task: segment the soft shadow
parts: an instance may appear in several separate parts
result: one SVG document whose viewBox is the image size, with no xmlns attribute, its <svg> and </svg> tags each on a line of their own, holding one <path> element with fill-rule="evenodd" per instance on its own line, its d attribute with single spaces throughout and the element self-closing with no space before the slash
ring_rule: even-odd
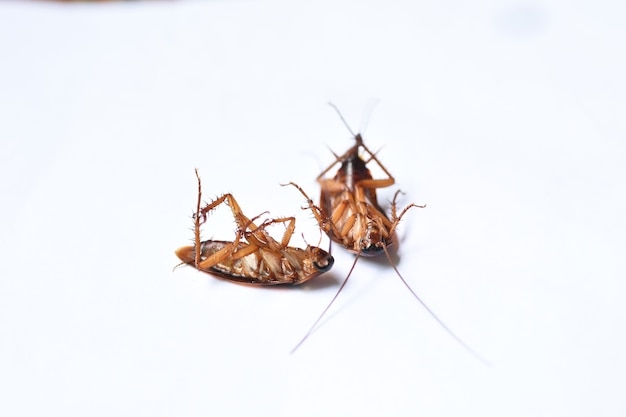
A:
<svg viewBox="0 0 626 417">
<path fill-rule="evenodd" d="M 303 284 L 298 286 L 293 286 L 296 288 L 307 291 L 310 290 L 318 290 L 331 287 L 336 287 L 341 281 L 335 276 L 338 275 L 334 272 L 329 272 L 308 281 Z"/>
<path fill-rule="evenodd" d="M 397 237 L 394 232 L 392 239 L 392 244 L 387 247 L 387 251 L 392 262 L 396 267 L 400 265 L 401 259 L 398 255 L 398 242 Z M 384 252 L 379 255 L 374 257 L 366 257 L 362 256 L 358 262 L 362 262 L 374 264 L 385 267 L 390 267 L 388 259 Z"/>
</svg>

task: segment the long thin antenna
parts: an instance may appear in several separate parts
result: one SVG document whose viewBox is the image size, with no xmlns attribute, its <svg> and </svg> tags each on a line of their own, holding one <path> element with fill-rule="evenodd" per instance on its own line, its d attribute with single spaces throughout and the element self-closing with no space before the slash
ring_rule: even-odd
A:
<svg viewBox="0 0 626 417">
<path fill-rule="evenodd" d="M 416 293 L 402 276 L 392 260 L 386 246 L 383 246 L 385 254 L 389 262 L 400 279 L 415 298 L 432 317 L 438 322 L 441 327 L 467 351 L 482 363 L 488 366 L 492 364 L 489 362 L 471 348 L 446 325 L 427 305 Z"/>
<path fill-rule="evenodd" d="M 352 135 L 354 137 L 356 137 L 356 135 L 350 127 L 349 125 L 339 110 L 336 105 L 335 105 L 331 102 L 327 103 L 335 110 L 346 127 Z"/>
<path fill-rule="evenodd" d="M 330 308 L 338 297 L 341 292 L 347 283 L 354 269 L 357 262 L 360 257 L 360 254 L 357 254 L 350 270 L 347 276 L 335 295 L 327 306 L 305 335 L 295 347 L 291 350 L 290 354 L 293 354 L 303 343 L 307 339 Z"/>
<path fill-rule="evenodd" d="M 368 125 L 371 119 L 371 115 L 373 114 L 373 111 L 378 104 L 380 100 L 377 98 L 370 98 L 367 103 L 362 112 L 361 121 L 359 131 L 362 135 L 366 132 Z"/>
</svg>

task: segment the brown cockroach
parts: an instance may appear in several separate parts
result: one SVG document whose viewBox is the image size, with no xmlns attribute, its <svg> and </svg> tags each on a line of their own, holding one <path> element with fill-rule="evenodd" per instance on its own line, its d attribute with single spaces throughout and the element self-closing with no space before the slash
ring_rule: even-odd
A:
<svg viewBox="0 0 626 417">
<path fill-rule="evenodd" d="M 426 310 L 443 328 L 449 334 L 467 350 L 485 364 L 487 362 L 445 325 L 443 321 L 432 311 L 403 278 L 392 259 L 388 249 L 392 242 L 393 236 L 403 216 L 413 207 L 424 208 L 426 205 L 409 204 L 398 215 L 397 206 L 397 198 L 401 191 L 397 189 L 391 203 L 391 217 L 378 204 L 376 190 L 392 186 L 395 182 L 394 178 L 373 152 L 364 144 L 361 133 L 355 135 L 335 105 L 330 103 L 354 138 L 356 143 L 343 154 L 339 156 L 333 153 L 335 160 L 316 178 L 321 187 L 320 206 L 316 205 L 300 186 L 292 182 L 288 184 L 297 188 L 307 201 L 307 206 L 303 209 L 310 209 L 320 227 L 331 239 L 356 255 L 348 274 L 333 298 L 304 337 L 293 349 L 292 353 L 306 340 L 329 309 L 345 286 L 360 257 L 374 257 L 383 253 L 398 276 L 411 293 Z M 367 165 L 373 162 L 385 173 L 386 178 L 374 179 Z M 333 178 L 325 178 L 326 174 L 339 163 L 339 169 Z M 364 151 L 366 160 L 359 153 L 360 149 Z"/>
<path fill-rule="evenodd" d="M 306 249 L 288 246 L 295 229 L 295 217 L 288 217 L 266 220 L 258 226 L 254 223 L 259 216 L 252 219 L 246 217 L 234 197 L 226 193 L 201 209 L 201 179 L 196 169 L 198 184 L 198 197 L 197 210 L 194 216 L 194 245 L 181 247 L 175 251 L 183 263 L 223 279 L 245 284 L 260 285 L 301 284 L 331 269 L 334 262 L 333 257 L 327 252 L 317 247 L 307 245 Z M 230 207 L 237 226 L 235 241 L 200 240 L 200 226 L 206 222 L 208 213 L 224 202 Z M 279 223 L 287 224 L 281 241 L 274 240 L 267 231 L 267 227 Z"/>
</svg>

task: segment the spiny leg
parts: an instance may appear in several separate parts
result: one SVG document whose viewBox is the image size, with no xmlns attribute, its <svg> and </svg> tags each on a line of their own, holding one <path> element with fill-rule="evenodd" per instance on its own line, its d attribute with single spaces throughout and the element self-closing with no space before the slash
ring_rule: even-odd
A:
<svg viewBox="0 0 626 417">
<path fill-rule="evenodd" d="M 234 241 L 227 244 L 221 249 L 210 255 L 205 259 L 200 262 L 198 269 L 207 270 L 229 258 L 233 260 L 238 260 L 258 251 L 260 246 L 252 242 L 247 239 L 248 236 L 245 230 L 238 228 L 236 232 L 236 236 Z M 248 244 L 241 247 L 239 245 L 242 238 L 248 240 Z M 246 227 L 259 217 L 266 213 L 263 213 L 248 221 Z"/>
<path fill-rule="evenodd" d="M 318 175 L 317 180 L 320 181 L 324 175 L 330 171 L 333 167 L 347 158 L 350 154 L 355 152 L 354 147 L 352 147 L 342 155 L 341 156 L 337 156 L 334 152 L 331 151 L 335 157 L 335 161 L 332 163 L 324 170 Z"/>
<path fill-rule="evenodd" d="M 337 107 L 331 102 L 327 103 L 336 111 L 344 125 L 356 141 L 356 144 L 349 149 L 342 155 L 338 157 L 331 149 L 331 151 L 335 157 L 335 161 L 319 174 L 317 178 L 318 181 L 338 163 L 340 163 L 352 155 L 358 155 L 358 149 L 362 144 L 362 139 L 360 134 L 355 134 Z"/>
<path fill-rule="evenodd" d="M 207 214 L 221 204 L 225 202 L 229 207 L 237 224 L 240 229 L 244 230 L 249 227 L 256 229 L 256 226 L 253 221 L 246 217 L 233 195 L 227 192 L 198 211 L 199 215 L 203 218 L 203 222 L 206 221 Z"/>
<path fill-rule="evenodd" d="M 198 170 L 197 168 L 195 171 L 198 182 L 198 191 L 197 210 L 194 216 L 195 252 L 194 261 L 195 267 L 199 269 L 201 266 L 201 247 L 200 226 L 206 222 L 207 214 L 212 210 L 225 201 L 228 200 L 227 205 L 230 206 L 236 221 L 240 223 L 244 218 L 249 224 L 250 222 L 243 214 L 232 194 L 225 194 L 204 207 L 205 208 L 201 208 L 201 195 L 202 197 L 201 181 Z M 221 255 L 214 254 L 209 257 L 209 261 L 206 260 L 202 261 L 202 265 L 205 265 L 213 263 L 213 265 L 223 260 L 221 256 L 222 251 L 226 252 L 226 247 L 217 252 Z M 239 234 L 236 239 L 239 240 Z M 234 246 L 231 250 L 234 250 Z"/>
<path fill-rule="evenodd" d="M 238 222 L 237 237 L 238 242 L 242 236 L 248 244 L 246 247 L 237 249 L 236 247 L 232 247 L 234 251 L 231 254 L 233 260 L 239 259 L 255 252 L 260 248 L 268 247 L 274 240 L 264 230 L 268 222 L 272 222 L 267 220 L 259 226 L 254 225 L 254 222 L 262 216 L 270 212 L 266 211 L 250 219 L 246 218 L 247 222 L 242 226 Z M 251 224 L 255 228 L 250 228 Z"/>
<path fill-rule="evenodd" d="M 366 180 L 369 181 L 376 181 L 370 185 L 362 185 L 366 188 L 383 188 L 395 184 L 395 179 L 383 164 L 379 160 L 376 156 L 376 153 L 372 152 L 364 143 L 361 134 L 355 134 L 337 107 L 333 103 L 329 102 L 329 105 L 335 110 L 346 127 L 356 140 L 356 145 L 351 148 L 340 157 L 333 153 L 336 159 L 333 163 L 318 176 L 318 182 L 336 163 L 343 161 L 347 156 L 358 153 L 358 148 L 361 147 L 366 151 L 369 157 L 365 164 L 369 163 L 373 159 L 388 177 L 387 179 L 381 180 Z"/>
<path fill-rule="evenodd" d="M 245 219 L 248 221 L 244 224 L 243 228 L 237 221 L 238 229 L 238 230 L 245 234 L 254 232 L 256 230 L 262 229 L 264 225 L 258 226 L 257 226 L 253 223 L 260 218 L 260 217 L 269 213 L 269 211 L 265 211 L 250 219 Z M 248 229 L 250 229 L 250 230 L 248 233 Z"/>
<path fill-rule="evenodd" d="M 237 248 L 245 230 L 249 227 L 257 228 L 253 222 L 258 216 L 251 220 L 244 215 L 240 207 L 234 197 L 229 193 L 223 195 L 201 209 L 202 187 L 198 169 L 196 167 L 195 172 L 198 182 L 198 189 L 197 210 L 194 216 L 195 248 L 194 264 L 197 269 L 207 269 L 215 265 L 238 252 Z M 202 250 L 201 245 L 200 226 L 205 223 L 209 212 L 224 202 L 230 207 L 239 229 L 236 235 L 235 241 L 227 245 L 223 248 L 201 261 L 201 254 Z M 250 245 L 238 255 L 242 257 L 259 249 L 250 246 L 254 245 Z"/>
<path fill-rule="evenodd" d="M 380 162 L 375 153 L 371 152 L 370 150 L 365 144 L 361 142 L 361 147 L 368 153 L 370 157 L 367 162 L 368 163 L 372 160 L 374 160 L 377 164 L 384 172 L 388 177 L 390 179 L 394 181 L 395 182 L 394 178 L 384 165 Z"/>
<path fill-rule="evenodd" d="M 295 230 L 295 217 L 283 217 L 285 218 L 268 219 L 255 229 L 247 233 L 248 240 L 252 239 L 253 242 L 262 247 L 267 247 L 272 250 L 280 250 L 287 247 Z M 264 230 L 269 226 L 278 223 L 287 223 L 286 229 L 280 243 L 278 243 Z"/>
<path fill-rule="evenodd" d="M 238 232 L 235 241 L 227 243 L 224 247 L 200 261 L 196 268 L 200 270 L 208 271 L 210 268 L 231 257 L 236 259 L 235 256 L 240 252 L 246 251 L 247 253 L 241 255 L 238 257 L 242 257 L 259 249 L 250 244 L 243 249 L 237 250 L 242 233 Z"/>
<path fill-rule="evenodd" d="M 420 205 L 412 203 L 405 207 L 401 212 L 399 216 L 397 214 L 397 198 L 401 191 L 402 190 L 397 190 L 394 195 L 392 202 L 391 208 L 392 214 L 392 225 L 390 229 L 390 235 L 394 232 L 402 218 L 410 208 L 425 208 L 427 205 Z"/>
<path fill-rule="evenodd" d="M 370 150 L 364 143 L 361 134 L 355 134 L 350 127 L 337 107 L 333 103 L 329 103 L 336 111 L 344 124 L 356 140 L 356 145 L 351 148 L 345 153 L 340 157 L 336 157 L 336 161 L 319 175 L 318 180 L 325 174 L 338 162 L 340 162 L 350 155 L 358 152 L 358 148 L 361 147 L 369 154 L 369 159 L 364 163 L 366 164 L 373 160 L 377 163 L 379 167 L 383 170 L 388 177 L 388 179 L 392 181 L 390 185 L 392 185 L 395 181 L 393 177 L 384 165 L 377 158 L 375 153 Z M 378 187 L 375 188 L 381 188 L 385 185 Z"/>
<path fill-rule="evenodd" d="M 322 208 L 316 205 L 315 205 L 313 201 L 299 185 L 293 182 L 290 182 L 285 184 L 281 184 L 281 186 L 286 186 L 291 185 L 300 191 L 307 201 L 308 207 L 303 207 L 303 209 L 310 209 L 319 225 L 322 230 L 326 231 L 326 227 L 329 218 Z"/>
<path fill-rule="evenodd" d="M 295 217 L 286 217 L 282 218 L 274 219 L 266 225 L 268 225 L 276 223 L 287 222 L 287 226 L 285 231 L 281 240 L 281 248 L 287 247 L 295 230 Z"/>
<path fill-rule="evenodd" d="M 195 250 L 194 263 L 197 270 L 200 260 L 201 253 L 200 244 L 201 239 L 200 234 L 200 222 L 199 217 L 201 202 L 202 191 L 201 186 L 201 181 L 198 170 L 199 169 L 195 168 L 195 174 L 197 178 L 198 186 L 197 209 L 194 215 L 194 226 Z"/>
</svg>

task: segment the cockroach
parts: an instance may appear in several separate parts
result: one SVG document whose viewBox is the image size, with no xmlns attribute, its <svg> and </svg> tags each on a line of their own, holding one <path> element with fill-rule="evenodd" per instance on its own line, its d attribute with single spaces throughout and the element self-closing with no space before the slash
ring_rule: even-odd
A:
<svg viewBox="0 0 626 417">
<path fill-rule="evenodd" d="M 266 220 L 258 226 L 254 223 L 262 214 L 252 219 L 246 217 L 232 194 L 225 194 L 201 208 L 201 199 L 202 191 L 200 177 L 196 169 L 198 184 L 198 197 L 197 210 L 194 216 L 194 245 L 182 247 L 176 250 L 176 254 L 184 264 L 192 266 L 199 270 L 229 281 L 246 284 L 259 285 L 301 284 L 330 270 L 334 262 L 333 257 L 327 252 L 317 247 L 309 245 L 304 249 L 288 246 L 295 229 L 295 217 L 288 217 Z M 214 209 L 224 203 L 230 207 L 237 226 L 235 241 L 200 240 L 200 226 L 206 222 L 208 214 Z M 266 230 L 269 226 L 281 223 L 286 224 L 286 229 L 280 241 L 274 240 Z"/>
<path fill-rule="evenodd" d="M 378 204 L 376 190 L 389 187 L 395 184 L 395 179 L 374 153 L 364 143 L 360 133 L 355 134 L 336 107 L 330 103 L 354 138 L 356 143 L 340 156 L 333 153 L 336 160 L 318 175 L 317 180 L 321 188 L 320 205 L 315 205 L 313 201 L 300 186 L 292 182 L 288 184 L 297 188 L 307 201 L 307 206 L 303 209 L 310 209 L 319 225 L 332 241 L 337 243 L 356 255 L 355 259 L 346 277 L 335 295 L 304 337 L 293 349 L 292 353 L 306 340 L 332 305 L 347 283 L 360 257 L 373 257 L 384 254 L 397 275 L 410 292 L 434 319 L 458 342 L 468 351 L 482 362 L 487 362 L 445 325 L 443 321 L 432 311 L 410 286 L 400 273 L 390 255 L 389 250 L 395 232 L 404 215 L 412 208 L 425 208 L 425 205 L 409 204 L 398 213 L 397 206 L 397 199 L 401 191 L 397 189 L 391 203 L 391 217 Z M 384 173 L 386 178 L 374 179 L 368 167 L 373 161 Z M 333 178 L 325 178 L 326 174 L 339 164 L 339 169 Z M 359 153 L 362 149 L 365 158 Z"/>
</svg>

